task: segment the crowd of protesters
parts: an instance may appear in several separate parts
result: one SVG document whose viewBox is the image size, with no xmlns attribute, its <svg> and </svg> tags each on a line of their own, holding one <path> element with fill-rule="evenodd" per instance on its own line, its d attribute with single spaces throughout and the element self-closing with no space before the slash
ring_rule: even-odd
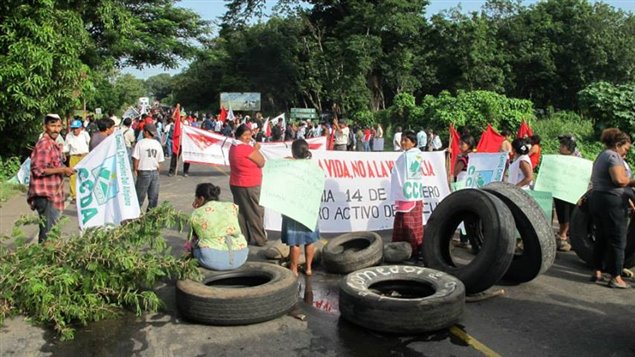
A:
<svg viewBox="0 0 635 357">
<path fill-rule="evenodd" d="M 265 159 L 260 152 L 260 143 L 293 140 L 293 159 L 307 159 L 311 157 L 305 139 L 325 136 L 330 150 L 343 151 L 384 151 L 384 133 L 382 125 L 364 126 L 334 116 L 322 122 L 307 120 L 286 123 L 282 118 L 272 123 L 257 112 L 253 118 L 239 114 L 232 118 L 223 118 L 218 115 L 192 113 L 175 118 L 171 111 L 156 109 L 149 113 L 133 118 L 120 119 L 113 115 L 96 120 L 90 116 L 83 122 L 79 117 L 66 122 L 70 132 L 63 136 L 63 120 L 56 114 L 48 114 L 44 120 L 44 131 L 31 154 L 31 176 L 27 201 L 41 217 L 39 241 L 43 242 L 63 210 L 65 197 L 63 190 L 64 177 L 74 175 L 73 167 L 92 150 L 96 148 L 119 127 L 122 132 L 134 173 L 137 177 L 136 186 L 140 207 L 148 197 L 148 210 L 157 206 L 159 191 L 159 165 L 166 158 L 170 159 L 169 176 L 174 175 L 179 154 L 172 151 L 175 129 L 175 121 L 237 139 L 230 151 L 230 185 L 234 204 L 218 202 L 220 188 L 208 183 L 196 187 L 193 216 L 194 242 L 193 253 L 203 265 L 213 269 L 233 269 L 246 261 L 246 244 L 267 245 L 267 235 L 264 229 L 264 210 L 258 203 Z M 597 228 L 592 282 L 607 281 L 612 288 L 629 288 L 628 284 L 621 278 L 626 240 L 627 215 L 629 208 L 635 209 L 633 190 L 627 187 L 635 186 L 635 180 L 631 180 L 631 170 L 623 159 L 631 146 L 631 137 L 615 128 L 604 130 L 601 137 L 606 149 L 595 160 L 591 179 L 593 190 L 589 198 L 592 216 Z M 504 138 L 499 151 L 509 153 L 505 181 L 524 189 L 533 187 L 535 172 L 541 157 L 541 137 L 536 135 L 512 139 L 511 131 L 502 130 Z M 393 230 L 393 240 L 411 242 L 415 256 L 420 254 L 423 234 L 420 203 L 396 202 L 398 207 Z M 407 152 L 436 151 L 444 148 L 439 137 L 433 130 L 404 131 L 397 125 L 393 134 L 392 146 L 395 151 Z M 291 268 L 297 276 L 299 247 L 305 245 L 307 258 L 311 257 L 318 230 L 312 232 L 291 219 L 284 218 L 282 227 L 284 242 L 291 246 Z M 568 238 L 570 220 L 573 204 L 555 198 L 555 209 L 559 225 L 557 236 L 558 250 L 567 251 L 571 249 Z M 469 154 L 475 150 L 475 138 L 465 131 L 460 137 L 452 179 L 458 181 L 463 180 L 468 166 Z M 575 136 L 565 133 L 558 137 L 560 154 L 580 157 Z M 77 199 L 75 181 L 71 179 L 69 197 L 72 203 Z M 188 176 L 189 164 L 183 163 L 183 175 Z M 468 240 L 462 235 L 459 245 L 469 245 Z M 311 273 L 310 258 L 304 272 Z M 223 221 L 223 229 L 215 229 L 219 221 Z"/>
</svg>

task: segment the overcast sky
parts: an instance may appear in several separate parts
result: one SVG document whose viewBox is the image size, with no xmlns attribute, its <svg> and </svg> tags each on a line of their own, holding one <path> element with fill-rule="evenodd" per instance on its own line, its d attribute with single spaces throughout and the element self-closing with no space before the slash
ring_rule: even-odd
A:
<svg viewBox="0 0 635 357">
<path fill-rule="evenodd" d="M 225 0 L 184 0 L 176 4 L 179 6 L 191 9 L 201 15 L 203 19 L 212 21 L 217 20 L 225 13 Z M 431 0 L 426 12 L 429 16 L 460 5 L 464 12 L 478 11 L 486 1 L 484 0 Z M 132 74 L 139 78 L 145 79 L 154 75 L 166 72 L 171 74 L 175 74 L 181 72 L 182 68 L 167 71 L 161 67 L 147 67 L 142 70 L 134 68 L 125 68 L 123 72 Z M 626 11 L 635 12 L 635 0 L 605 0 L 604 2 Z M 538 2 L 538 0 L 524 0 L 523 4 L 528 5 Z M 269 10 L 277 1 L 267 1 Z M 592 2 L 600 2 L 597 0 L 592 0 Z M 185 63 L 182 67 L 186 67 Z"/>
</svg>

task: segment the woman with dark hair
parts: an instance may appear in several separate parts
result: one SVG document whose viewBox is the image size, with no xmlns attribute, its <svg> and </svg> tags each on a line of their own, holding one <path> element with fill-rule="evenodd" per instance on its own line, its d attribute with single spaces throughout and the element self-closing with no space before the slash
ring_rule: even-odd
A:
<svg viewBox="0 0 635 357">
<path fill-rule="evenodd" d="M 420 158 L 421 151 L 417 146 L 417 138 L 415 132 L 409 130 L 402 133 L 400 145 L 403 152 L 396 161 L 391 174 L 391 197 L 395 202 L 395 215 L 393 227 L 392 242 L 408 241 L 412 247 L 412 258 L 417 259 L 420 255 L 423 242 L 423 198 L 420 194 L 418 197 L 408 197 L 403 194 L 403 188 L 409 179 L 417 179 L 416 176 L 421 175 L 420 171 L 412 172 L 414 161 L 408 162 Z M 412 190 L 416 193 L 416 187 Z"/>
<path fill-rule="evenodd" d="M 541 155 L 541 137 L 538 135 L 532 135 L 532 136 L 528 138 L 531 144 L 531 148 L 528 154 L 529 157 L 531 162 L 532 168 L 534 170 L 535 170 L 540 161 Z"/>
<path fill-rule="evenodd" d="M 530 158 L 529 158 L 528 154 L 531 148 L 531 144 L 526 139 L 518 138 L 512 141 L 512 151 L 513 157 L 508 169 L 508 173 L 507 182 L 508 182 L 524 189 L 529 189 L 533 179 L 533 170 Z"/>
<path fill-rule="evenodd" d="M 459 143 L 459 147 L 460 153 L 458 154 L 456 163 L 454 169 L 454 175 L 455 181 L 460 181 L 464 179 L 467 174 L 468 162 L 468 154 L 474 151 L 474 148 L 476 144 L 475 140 L 470 134 L 465 134 L 461 136 Z"/>
<path fill-rule="evenodd" d="M 238 206 L 230 202 L 219 202 L 220 188 L 210 183 L 203 183 L 196 186 L 194 201 L 192 205 L 195 209 L 191 216 L 192 236 L 192 254 L 198 260 L 200 265 L 206 268 L 214 270 L 226 270 L 235 269 L 244 264 L 247 259 L 249 251 L 246 240 L 241 232 L 238 220 Z"/>
<path fill-rule="evenodd" d="M 318 240 L 320 235 L 318 226 L 312 231 L 300 223 L 289 217 L 282 215 L 281 241 L 290 247 L 290 263 L 289 267 L 295 276 L 298 276 L 298 271 L 300 251 L 300 246 L 304 245 L 305 259 L 305 273 L 308 277 L 312 275 L 312 265 L 315 249 L 313 244 Z M 299 160 L 307 160 L 311 158 L 311 154 L 308 143 L 303 139 L 297 139 L 292 144 L 292 159 Z"/>
<path fill-rule="evenodd" d="M 568 236 L 570 224 L 570 216 L 576 205 L 556 198 L 554 198 L 554 203 L 556 214 L 559 224 L 559 228 L 557 240 L 557 249 L 560 251 L 566 252 L 571 250 L 571 246 L 568 240 Z M 562 155 L 581 157 L 580 153 L 576 148 L 576 140 L 573 135 L 566 134 L 558 136 L 559 144 L 559 153 Z"/>
<path fill-rule="evenodd" d="M 267 241 L 264 225 L 264 208 L 259 205 L 259 201 L 262 178 L 262 168 L 266 162 L 260 151 L 260 143 L 252 143 L 252 132 L 244 123 L 235 130 L 235 137 L 239 143 L 232 145 L 229 151 L 230 175 L 230 187 L 234 201 L 239 207 L 239 221 L 242 233 L 244 234 L 248 241 L 252 241 L 259 246 L 264 246 Z"/>
<path fill-rule="evenodd" d="M 593 164 L 591 180 L 593 189 L 590 199 L 590 209 L 593 221 L 596 227 L 595 241 L 593 255 L 594 274 L 590 279 L 595 282 L 603 281 L 603 270 L 612 276 L 608 285 L 613 288 L 631 288 L 621 277 L 623 267 L 627 233 L 628 199 L 624 193 L 627 186 L 635 187 L 635 180 L 629 180 L 622 157 L 629 151 L 631 144 L 631 139 L 627 134 L 616 128 L 610 128 L 603 131 L 601 137 L 601 142 L 605 144 L 605 150 L 600 153 Z"/>
</svg>

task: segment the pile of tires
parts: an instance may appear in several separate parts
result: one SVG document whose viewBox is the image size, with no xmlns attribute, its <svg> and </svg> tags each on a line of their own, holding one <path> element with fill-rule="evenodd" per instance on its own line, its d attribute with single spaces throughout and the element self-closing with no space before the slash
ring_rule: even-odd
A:
<svg viewBox="0 0 635 357">
<path fill-rule="evenodd" d="M 213 325 L 244 325 L 267 321 L 283 315 L 290 311 L 297 302 L 297 280 L 293 275 L 290 270 L 273 264 L 265 263 L 248 262 L 238 269 L 229 271 L 213 271 L 200 268 L 203 278 L 202 282 L 188 279 L 176 281 L 176 304 L 181 315 L 189 321 Z"/>
<path fill-rule="evenodd" d="M 439 203 L 431 215 L 426 225 L 423 250 L 425 265 L 430 268 L 449 273 L 464 283 L 467 294 L 474 294 L 486 290 L 503 278 L 514 282 L 521 283 L 530 281 L 550 268 L 556 256 L 556 246 L 551 227 L 540 207 L 526 192 L 510 184 L 496 182 L 488 185 L 481 189 L 465 189 L 452 193 Z M 478 251 L 470 262 L 464 265 L 455 264 L 450 251 L 450 244 L 460 222 L 464 223 L 468 236 L 472 237 L 472 246 Z M 516 231 L 521 235 L 523 250 L 516 254 Z"/>
<path fill-rule="evenodd" d="M 573 210 L 570 220 L 570 228 L 569 232 L 571 245 L 577 256 L 589 266 L 593 266 L 593 247 L 595 240 L 595 228 L 588 207 L 588 198 L 591 191 L 588 191 L 581 199 L 579 204 Z M 624 268 L 630 268 L 635 267 L 635 219 L 631 219 L 629 223 L 627 237 L 627 244 L 625 250 Z"/>
<path fill-rule="evenodd" d="M 415 266 L 392 265 L 373 267 L 359 270 L 349 274 L 340 283 L 339 307 L 342 318 L 359 326 L 380 332 L 410 334 L 434 331 L 449 327 L 457 323 L 463 314 L 465 302 L 465 288 L 461 281 L 448 274 L 428 268 Z"/>
</svg>

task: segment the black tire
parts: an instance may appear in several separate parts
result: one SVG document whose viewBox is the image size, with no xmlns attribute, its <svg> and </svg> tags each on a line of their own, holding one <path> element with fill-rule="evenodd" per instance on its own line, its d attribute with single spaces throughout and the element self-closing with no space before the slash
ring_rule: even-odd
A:
<svg viewBox="0 0 635 357">
<path fill-rule="evenodd" d="M 381 238 L 377 233 L 371 232 L 353 232 L 338 236 L 329 241 L 323 249 L 322 254 L 322 261 L 326 270 L 333 273 L 349 273 L 361 269 L 380 264 L 383 257 L 383 242 Z"/>
<path fill-rule="evenodd" d="M 497 283 L 507 271 L 512 261 L 515 247 L 515 227 L 512 214 L 505 204 L 495 196 L 483 190 L 471 189 L 465 189 L 454 192 L 442 200 L 432 213 L 427 223 L 424 235 L 423 251 L 425 263 L 428 267 L 448 273 L 462 281 L 468 294 L 474 294 L 485 290 Z M 478 232 L 483 238 L 483 243 L 475 257 L 467 265 L 458 266 L 453 262 L 450 252 L 450 242 L 458 226 L 462 221 L 466 221 L 466 226 L 478 226 Z M 476 232 L 467 232 L 474 236 Z"/>
<path fill-rule="evenodd" d="M 516 228 L 520 234 L 523 244 L 523 250 L 521 254 L 515 254 L 511 264 L 503 278 L 520 283 L 530 281 L 546 271 L 551 267 L 555 259 L 557 250 L 552 227 L 550 223 L 545 216 L 541 208 L 533 198 L 523 190 L 508 183 L 494 182 L 486 185 L 483 189 L 501 199 L 510 210 L 514 218 Z"/>
<path fill-rule="evenodd" d="M 427 268 L 414 266 L 393 265 L 368 268 L 348 274 L 340 283 L 339 308 L 343 318 L 359 326 L 378 331 L 392 333 L 417 333 L 440 330 L 456 324 L 463 314 L 465 302 L 465 288 L 459 280 L 445 273 Z M 390 291 L 397 292 L 401 297 L 391 294 Z"/>
<path fill-rule="evenodd" d="M 570 225 L 569 236 L 572 247 L 578 257 L 592 268 L 593 262 L 593 248 L 595 240 L 595 234 L 590 211 L 588 207 L 588 198 L 591 191 L 588 191 L 582 198 L 579 203 L 573 210 L 570 220 Z M 627 244 L 625 250 L 625 255 L 624 268 L 630 268 L 635 266 L 635 219 L 631 219 L 629 223 L 627 234 Z"/>
<path fill-rule="evenodd" d="M 410 243 L 406 242 L 394 242 L 385 244 L 383 254 L 384 262 L 389 263 L 399 263 L 409 259 L 412 255 L 412 247 Z"/>
<path fill-rule="evenodd" d="M 238 269 L 230 271 L 212 271 L 205 269 L 200 269 L 204 279 L 200 282 L 187 279 L 176 281 L 176 299 L 177 307 L 183 317 L 191 321 L 213 325 L 244 325 L 267 321 L 283 315 L 292 309 L 297 302 L 298 296 L 297 280 L 289 270 L 279 266 L 267 263 L 248 262 Z"/>
</svg>

